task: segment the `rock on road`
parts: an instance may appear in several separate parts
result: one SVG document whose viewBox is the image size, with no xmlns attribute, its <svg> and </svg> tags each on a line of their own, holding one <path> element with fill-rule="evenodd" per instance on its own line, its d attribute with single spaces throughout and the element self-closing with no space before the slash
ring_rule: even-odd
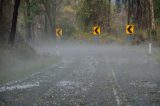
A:
<svg viewBox="0 0 160 106">
<path fill-rule="evenodd" d="M 102 47 L 98 46 L 84 47 L 78 46 L 80 47 L 61 47 L 60 53 L 62 60 L 59 64 L 55 64 L 39 72 L 32 75 L 25 79 L 6 84 L 7 85 L 0 86 L 0 105 L 3 106 L 160 106 L 160 64 L 156 60 L 151 57 L 147 55 L 142 47 L 114 46 L 104 46 Z"/>
</svg>

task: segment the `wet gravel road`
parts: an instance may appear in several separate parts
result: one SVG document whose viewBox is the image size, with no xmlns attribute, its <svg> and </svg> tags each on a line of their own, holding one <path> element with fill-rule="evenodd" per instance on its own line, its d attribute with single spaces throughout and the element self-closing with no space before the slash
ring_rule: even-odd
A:
<svg viewBox="0 0 160 106">
<path fill-rule="evenodd" d="M 62 57 L 62 61 L 58 64 L 55 64 L 32 75 L 27 78 L 18 81 L 14 81 L 0 86 L 0 106 L 160 106 L 160 64 L 155 60 L 145 53 L 144 49 L 140 47 L 114 46 L 102 47 L 96 46 L 96 50 L 95 47 L 87 48 L 73 48 L 67 49 L 63 48 L 60 52 L 60 56 Z"/>
</svg>

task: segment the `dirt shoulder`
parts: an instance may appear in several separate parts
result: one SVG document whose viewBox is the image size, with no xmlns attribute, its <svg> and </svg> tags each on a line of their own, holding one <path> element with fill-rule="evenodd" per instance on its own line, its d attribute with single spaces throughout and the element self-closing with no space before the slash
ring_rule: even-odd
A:
<svg viewBox="0 0 160 106">
<path fill-rule="evenodd" d="M 32 74 L 57 62 L 58 62 L 58 57 L 54 55 L 51 56 L 45 55 L 42 56 L 37 54 L 35 50 L 30 47 L 26 45 L 21 45 L 17 44 L 13 46 L 11 46 L 7 44 L 4 44 L 0 46 L 0 84 L 3 84 L 11 81 L 16 80 L 22 79 Z"/>
</svg>

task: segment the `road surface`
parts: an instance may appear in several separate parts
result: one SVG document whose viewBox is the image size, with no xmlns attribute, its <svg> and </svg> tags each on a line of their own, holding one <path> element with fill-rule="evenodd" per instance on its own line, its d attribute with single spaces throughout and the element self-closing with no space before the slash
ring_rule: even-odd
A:
<svg viewBox="0 0 160 106">
<path fill-rule="evenodd" d="M 154 59 L 145 52 L 144 48 L 136 46 L 111 46 L 99 46 L 83 47 L 79 46 L 67 47 L 62 47 L 59 52 L 62 59 L 60 63 L 56 64 L 41 70 L 24 79 L 18 81 L 14 81 L 0 86 L 0 105 L 3 106 L 160 106 L 160 64 Z"/>
</svg>

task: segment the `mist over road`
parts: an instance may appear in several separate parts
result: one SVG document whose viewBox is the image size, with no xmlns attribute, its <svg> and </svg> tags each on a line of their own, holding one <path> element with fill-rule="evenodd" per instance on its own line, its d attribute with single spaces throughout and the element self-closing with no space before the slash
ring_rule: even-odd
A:
<svg viewBox="0 0 160 106">
<path fill-rule="evenodd" d="M 5 106 L 160 106 L 160 64 L 154 59 L 146 53 L 143 47 L 139 46 L 128 46 L 106 45 L 102 46 L 94 45 L 80 45 L 68 44 L 66 45 L 61 45 L 54 49 L 51 47 L 40 48 L 36 50 L 45 51 L 50 56 L 58 51 L 57 55 L 61 57 L 61 61 L 34 74 L 25 79 L 4 85 L 0 86 L 0 105 Z"/>
</svg>

